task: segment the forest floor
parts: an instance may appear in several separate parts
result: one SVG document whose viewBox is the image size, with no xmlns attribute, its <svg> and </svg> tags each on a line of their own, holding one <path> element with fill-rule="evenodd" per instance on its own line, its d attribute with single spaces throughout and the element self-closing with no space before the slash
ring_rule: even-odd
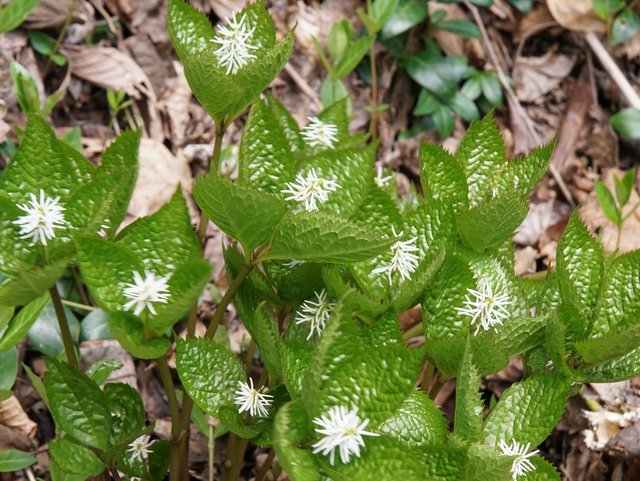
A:
<svg viewBox="0 0 640 481">
<path fill-rule="evenodd" d="M 574 207 L 609 252 L 640 249 L 640 213 L 630 213 L 620 236 L 597 202 L 594 185 L 600 179 L 613 188 L 613 175 L 621 176 L 639 162 L 639 143 L 617 135 L 608 118 L 631 103 L 606 58 L 618 64 L 624 77 L 632 86 L 640 86 L 640 34 L 614 48 L 605 47 L 605 59 L 594 54 L 593 35 L 605 46 L 604 23 L 590 13 L 591 0 L 537 0 L 525 15 L 504 0 L 495 0 L 490 8 L 477 8 L 468 3 L 449 4 L 429 2 L 429 11 L 446 10 L 447 18 L 467 20 L 480 27 L 483 38 L 464 38 L 447 31 L 425 28 L 422 35 L 429 35 L 446 55 L 462 55 L 477 69 L 493 71 L 509 81 L 495 115 L 512 158 L 557 137 L 557 146 L 549 172 L 531 198 L 531 212 L 515 237 L 517 275 L 540 276 L 554 265 L 557 244 Z M 189 194 L 193 177 L 205 169 L 213 147 L 214 123 L 193 97 L 167 35 L 166 0 L 43 0 L 19 29 L 0 36 L 0 163 L 7 165 L 7 141 L 16 142 L 16 129 L 27 122 L 16 98 L 9 66 L 15 60 L 30 72 L 43 97 L 60 90 L 65 94 L 49 116 L 59 136 L 77 128 L 84 154 L 93 161 L 120 130 L 136 125 L 144 130 L 139 156 L 140 172 L 126 222 L 152 213 L 168 200 L 179 184 Z M 610 385 L 590 385 L 572 399 L 559 427 L 540 449 L 569 481 L 640 480 L 640 429 L 622 415 L 640 408 L 640 382 L 634 380 Z M 355 0 L 298 1 L 272 0 L 267 3 L 281 33 L 295 26 L 296 47 L 288 66 L 269 87 L 301 124 L 322 109 L 321 87 L 326 71 L 311 38 L 325 46 L 332 24 L 346 18 L 359 26 L 356 8 L 363 5 Z M 420 90 L 389 52 L 377 44 L 376 53 L 379 102 L 390 104 L 377 118 L 380 145 L 378 163 L 394 170 L 400 191 L 411 192 L 411 184 L 419 186 L 418 147 L 421 141 L 440 142 L 453 152 L 469 124 L 457 117 L 450 136 L 441 140 L 435 132 L 416 132 L 417 119 L 412 115 Z M 0 404 L 0 449 L 20 449 L 38 453 L 34 475 L 45 476 L 48 464 L 45 444 L 54 436 L 52 421 L 24 372 L 15 384 L 16 398 Z M 157 419 L 155 435 L 169 437 L 168 409 L 152 363 L 135 361 L 113 340 L 88 340 L 80 345 L 85 363 L 116 356 L 124 360 L 118 379 L 140 389 L 148 413 Z M 206 256 L 214 263 L 214 280 L 199 315 L 203 327 L 217 298 L 227 288 L 222 259 L 222 234 L 210 225 Z M 365 131 L 369 128 L 371 87 L 356 71 L 344 79 L 353 107 L 352 131 Z M 209 479 L 207 437 L 193 425 L 191 464 L 193 479 Z M 33 32 L 41 32 L 55 40 L 69 20 L 59 51 L 68 60 L 60 66 L 34 48 Z M 520 363 L 513 361 L 508 368 L 484 380 L 485 396 L 498 395 L 522 374 Z M 243 0 L 191 0 L 214 21 L 242 8 Z M 248 336 L 230 307 L 225 320 L 233 350 L 245 350 Z M 26 340 L 20 344 L 20 359 L 40 375 L 44 369 L 43 356 Z M 435 399 L 451 417 L 453 409 L 455 384 L 450 380 Z M 106 90 L 124 91 L 132 103 L 118 114 L 108 102 Z M 584 411 L 602 409 L 611 413 L 594 435 Z M 238 145 L 243 123 L 243 116 L 227 130 L 222 146 Z M 252 468 L 266 456 L 261 449 L 247 451 L 245 479 L 253 477 Z M 235 149 L 227 148 L 224 167 L 233 176 Z M 216 443 L 216 464 L 224 459 L 225 437 Z M 415 310 L 402 317 L 404 328 L 416 322 Z M 628 205 L 635 207 L 640 197 L 635 189 Z M 197 218 L 196 206 L 191 199 L 192 215 Z"/>
</svg>

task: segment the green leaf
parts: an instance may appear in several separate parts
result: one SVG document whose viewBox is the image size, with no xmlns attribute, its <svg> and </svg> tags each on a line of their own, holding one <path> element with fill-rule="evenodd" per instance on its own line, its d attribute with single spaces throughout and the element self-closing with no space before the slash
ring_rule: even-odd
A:
<svg viewBox="0 0 640 481">
<path fill-rule="evenodd" d="M 283 380 L 291 397 L 295 399 L 301 397 L 303 388 L 303 381 L 306 370 L 311 361 L 313 354 L 313 350 L 310 344 L 306 341 L 284 340 L 281 345 L 282 350 L 281 354 L 283 375 Z"/>
<path fill-rule="evenodd" d="M 347 19 L 334 23 L 329 33 L 327 40 L 327 50 L 334 63 L 340 60 L 340 59 L 344 54 L 347 48 L 353 33 L 351 25 Z"/>
<path fill-rule="evenodd" d="M 0 353 L 0 390 L 11 390 L 14 384 L 18 370 L 18 356 L 17 349 L 14 348 Z"/>
<path fill-rule="evenodd" d="M 621 179 L 614 175 L 613 178 L 615 186 L 615 190 L 617 201 L 621 208 L 625 206 L 628 202 L 632 193 L 635 181 L 636 173 L 635 167 L 628 171 Z"/>
<path fill-rule="evenodd" d="M 103 384 L 111 374 L 114 371 L 122 368 L 123 364 L 118 358 L 114 358 L 112 359 L 108 359 L 97 361 L 86 369 L 85 374 L 93 380 L 99 386 Z"/>
<path fill-rule="evenodd" d="M 108 314 L 100 308 L 92 311 L 81 321 L 80 328 L 80 341 L 105 340 L 113 337 L 108 325 Z"/>
<path fill-rule="evenodd" d="M 242 244 L 246 255 L 265 242 L 274 231 L 285 215 L 286 209 L 284 202 L 277 198 L 248 187 L 232 183 L 213 174 L 209 174 L 198 178 L 193 189 L 195 199 L 206 214 L 219 228 Z"/>
<path fill-rule="evenodd" d="M 560 295 L 563 303 L 586 309 L 589 314 L 594 310 L 597 304 L 604 274 L 604 255 L 601 245 L 589 232 L 578 216 L 577 212 L 574 212 L 559 243 L 557 251 L 557 276 Z"/>
<path fill-rule="evenodd" d="M 61 259 L 43 267 L 26 268 L 22 271 L 13 279 L 6 279 L 0 286 L 0 303 L 7 305 L 24 305 L 41 296 L 52 287 L 65 271 L 71 259 L 70 257 L 65 257 Z"/>
<path fill-rule="evenodd" d="M 357 66 L 367 53 L 375 41 L 376 37 L 375 35 L 367 35 L 362 37 L 352 44 L 345 53 L 345 54 L 335 66 L 333 74 L 335 78 L 340 79 L 350 74 Z"/>
<path fill-rule="evenodd" d="M 445 98 L 452 98 L 456 91 L 457 84 L 465 77 L 468 67 L 466 58 L 461 56 L 434 57 L 430 52 L 422 51 L 408 57 L 405 62 L 405 65 L 408 75 L 420 85 L 435 95 Z"/>
<path fill-rule="evenodd" d="M 640 29 L 640 14 L 631 8 L 624 8 L 616 17 L 611 27 L 610 41 L 612 45 L 617 45 L 630 39 L 636 35 Z"/>
<path fill-rule="evenodd" d="M 240 164 L 238 178 L 238 182 L 247 186 L 252 186 L 258 189 L 276 196 L 282 196 L 281 192 L 285 187 L 285 182 L 293 176 L 293 162 L 290 145 L 285 132 L 272 111 L 260 100 L 253 104 L 243 131 L 240 147 Z"/>
<path fill-rule="evenodd" d="M 52 303 L 48 303 L 42 311 L 34 323 L 30 328 L 28 333 L 29 339 L 33 347 L 47 356 L 56 357 L 65 350 L 64 345 L 55 309 Z M 69 308 L 64 305 L 64 310 L 73 343 L 77 343 L 79 336 L 80 327 L 77 318 Z"/>
<path fill-rule="evenodd" d="M 632 138 L 640 138 L 640 109 L 636 108 L 628 108 L 620 111 L 610 117 L 610 122 L 617 132 L 624 136 Z"/>
<path fill-rule="evenodd" d="M 168 11 L 168 31 L 171 42 L 183 63 L 189 55 L 204 51 L 210 47 L 211 41 L 215 36 L 215 32 L 206 15 L 190 5 L 186 0 L 170 0 Z"/>
<path fill-rule="evenodd" d="M 640 316 L 640 251 L 634 251 L 619 256 L 612 263 L 606 275 L 600 295 L 600 300 L 591 331 L 591 337 L 593 337 L 627 328 L 635 324 Z"/>
<path fill-rule="evenodd" d="M 38 394 L 41 398 L 46 406 L 49 408 L 49 403 L 47 394 L 43 383 L 41 379 L 35 374 L 33 372 L 30 367 L 23 363 L 23 367 L 25 372 L 29 378 Z"/>
<path fill-rule="evenodd" d="M 565 376 L 570 377 L 571 371 L 567 364 L 567 355 L 566 350 L 568 326 L 557 316 L 552 315 L 547 321 L 545 328 L 545 348 L 547 355 L 552 362 L 556 371 Z"/>
<path fill-rule="evenodd" d="M 298 401 L 293 401 L 280 408 L 277 413 L 274 428 L 274 447 L 279 461 L 287 474 L 291 477 L 292 481 L 320 481 L 319 468 L 311 451 L 299 448 L 300 444 L 310 437 L 309 423 L 304 404 Z"/>
<path fill-rule="evenodd" d="M 468 20 L 442 20 L 436 23 L 437 28 L 450 32 L 465 38 L 482 40 L 482 33 L 475 23 Z"/>
<path fill-rule="evenodd" d="M 266 303 L 262 303 L 258 308 L 252 318 L 248 319 L 243 318 L 243 323 L 256 343 L 260 350 L 261 356 L 270 375 L 278 378 L 282 378 L 282 371 L 280 355 L 280 336 L 277 322 L 273 314 L 268 308 Z"/>
<path fill-rule="evenodd" d="M 576 380 L 584 382 L 614 382 L 623 381 L 640 375 L 640 348 L 638 348 L 622 357 L 599 365 L 591 368 L 578 371 L 574 371 Z"/>
<path fill-rule="evenodd" d="M 640 326 L 633 326 L 629 328 L 621 330 L 620 332 L 609 334 L 599 338 L 580 341 L 575 343 L 575 349 L 582 357 L 585 363 L 590 364 L 598 364 L 618 358 L 623 356 L 634 350 L 640 343 Z"/>
<path fill-rule="evenodd" d="M 75 368 L 54 359 L 49 359 L 47 363 L 48 369 L 44 383 L 50 403 L 49 406 L 56 425 L 68 434 L 84 444 L 100 449 L 107 449 L 112 424 L 110 411 L 106 405 L 104 395 L 97 385 L 89 378 L 81 373 Z"/>
<path fill-rule="evenodd" d="M 220 408 L 225 405 L 233 405 L 239 381 L 244 381 L 245 375 L 241 364 L 232 352 L 214 341 L 203 339 L 188 339 L 184 341 L 178 341 L 176 367 L 181 380 L 186 390 L 197 405 L 210 415 L 216 416 Z M 215 366 L 215 370 L 211 371 L 211 366 Z"/>
<path fill-rule="evenodd" d="M 167 352 L 171 346 L 170 341 L 164 337 L 153 337 L 146 334 L 144 326 L 139 318 L 130 313 L 124 312 L 113 312 L 109 317 L 109 326 L 114 337 L 129 353 L 138 358 L 143 359 L 154 359 L 159 357 Z"/>
<path fill-rule="evenodd" d="M 41 111 L 40 103 L 39 90 L 30 72 L 17 62 L 11 62 L 10 67 L 10 72 L 12 77 L 17 99 L 21 109 L 25 114 L 37 113 Z M 0 15 L 3 13 L 0 10 Z"/>
<path fill-rule="evenodd" d="M 454 423 L 454 432 L 463 438 L 470 442 L 477 441 L 480 437 L 482 429 L 484 406 L 479 392 L 480 380 L 480 375 L 477 369 L 473 363 L 473 356 L 471 344 L 468 338 L 456 380 L 456 399 Z"/>
<path fill-rule="evenodd" d="M 51 456 L 60 467 L 66 471 L 76 474 L 80 474 L 86 477 L 91 476 L 96 476 L 103 472 L 105 467 L 96 454 L 86 447 L 73 441 L 68 437 L 64 437 L 53 440 L 49 444 L 49 451 Z"/>
<path fill-rule="evenodd" d="M 481 76 L 481 83 L 482 93 L 488 102 L 493 106 L 498 107 L 502 105 L 503 101 L 502 86 L 496 74 L 490 71 L 484 71 Z"/>
<path fill-rule="evenodd" d="M 601 180 L 596 180 L 595 187 L 596 197 L 601 208 L 609 220 L 619 227 L 621 226 L 622 220 L 621 212 L 620 211 L 611 192 Z"/>
<path fill-rule="evenodd" d="M 7 350 L 17 344 L 20 340 L 26 336 L 31 326 L 36 320 L 45 306 L 49 303 L 50 299 L 49 292 L 35 299 L 21 309 L 9 325 L 9 326 L 0 339 L 0 352 Z"/>
<path fill-rule="evenodd" d="M 503 195 L 515 193 L 523 198 L 528 198 L 543 177 L 547 171 L 551 156 L 555 147 L 555 141 L 533 149 L 527 156 L 513 160 L 508 163 L 505 171 L 501 172 L 497 179 L 497 183 L 495 187 L 495 196 L 500 197 Z"/>
<path fill-rule="evenodd" d="M 382 31 L 382 36 L 386 38 L 392 37 L 400 34 L 408 30 L 423 21 L 427 16 L 427 9 L 425 3 L 418 0 L 400 0 Z"/>
<path fill-rule="evenodd" d="M 448 436 L 448 424 L 443 414 L 430 398 L 418 391 L 411 393 L 408 397 L 391 416 L 380 425 L 377 431 L 391 437 L 410 448 L 415 448 L 425 446 L 429 444 L 443 441 Z"/>
<path fill-rule="evenodd" d="M 382 29 L 384 27 L 398 7 L 400 0 L 373 0 L 369 13 L 372 20 L 377 25 L 378 29 Z"/>
<path fill-rule="evenodd" d="M 15 472 L 35 464 L 37 461 L 35 457 L 27 453 L 20 451 L 10 449 L 0 452 L 0 472 L 7 473 Z M 14 3 L 18 3 L 15 0 Z"/>
<path fill-rule="evenodd" d="M 286 219 L 275 233 L 269 249 L 262 260 L 270 259 L 281 260 L 297 259 L 318 262 L 343 263 L 355 262 L 367 259 L 375 255 L 391 244 L 393 240 L 385 239 L 375 231 L 373 231 L 364 224 L 346 220 L 339 217 L 313 213 L 302 212 Z"/>
<path fill-rule="evenodd" d="M 488 248 L 496 246 L 511 238 L 516 230 L 524 220 L 528 212 L 528 203 L 515 196 L 507 195 L 502 197 L 489 199 L 480 203 L 476 206 L 458 216 L 457 225 L 459 234 L 464 244 L 478 251 L 482 251 Z"/>
<path fill-rule="evenodd" d="M 460 92 L 458 90 L 448 104 L 450 108 L 466 121 L 471 122 L 478 120 L 480 116 L 479 110 L 474 101 L 468 98 Z"/>
<path fill-rule="evenodd" d="M 429 200 L 443 199 L 451 201 L 455 212 L 460 213 L 468 207 L 468 189 L 465 174 L 455 158 L 441 146 L 423 142 L 420 146 L 419 156 L 420 162 L 420 178 L 425 196 Z"/>
<path fill-rule="evenodd" d="M 426 347 L 426 354 L 429 359 L 446 379 L 456 376 L 459 370 L 464 354 L 466 339 L 462 337 L 430 340 Z M 481 333 L 477 336 L 474 336 L 471 341 L 473 356 L 473 362 L 481 375 L 498 372 L 507 365 L 508 358 L 501 350 L 497 344 L 494 336 L 488 333 Z"/>
<path fill-rule="evenodd" d="M 491 412 L 485 423 L 482 439 L 485 444 L 496 448 L 501 439 L 508 443 L 513 439 L 521 443 L 531 443 L 534 447 L 541 443 L 551 432 L 563 414 L 567 401 L 569 382 L 566 378 L 553 374 L 532 377 L 513 385 L 505 391 L 501 399 Z"/>
<path fill-rule="evenodd" d="M 39 0 L 12 0 L 0 9 L 0 33 L 6 33 L 18 27 L 26 18 L 31 11 L 38 4 Z"/>
<path fill-rule="evenodd" d="M 595 12 L 597 16 L 604 20 L 611 20 L 614 14 L 624 8 L 625 4 L 624 0 L 593 0 L 592 4 Z"/>
<path fill-rule="evenodd" d="M 474 207 L 482 202 L 487 194 L 495 176 L 503 169 L 506 163 L 503 139 L 498 128 L 493 119 L 493 115 L 489 113 L 482 120 L 475 122 L 470 126 L 462 140 L 456 153 L 455 157 L 467 175 L 470 205 Z"/>
<path fill-rule="evenodd" d="M 277 120 L 281 128 L 289 142 L 292 151 L 300 150 L 304 147 L 304 143 L 300 133 L 300 129 L 297 123 L 290 113 L 285 107 L 270 91 L 266 91 L 265 96 L 268 101 L 268 106 L 272 114 Z"/>
<path fill-rule="evenodd" d="M 109 383 L 104 386 L 104 392 L 110 412 L 114 414 L 111 435 L 111 444 L 114 445 L 124 443 L 128 443 L 139 436 L 142 432 L 145 426 L 146 412 L 139 393 L 133 388 L 127 384 L 121 383 Z"/>
</svg>

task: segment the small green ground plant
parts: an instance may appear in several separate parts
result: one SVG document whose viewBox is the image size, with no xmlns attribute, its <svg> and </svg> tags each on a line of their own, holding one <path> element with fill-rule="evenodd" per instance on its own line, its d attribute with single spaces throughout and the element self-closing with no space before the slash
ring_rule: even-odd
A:
<svg viewBox="0 0 640 481">
<path fill-rule="evenodd" d="M 10 396 L 17 365 L 16 344 L 31 331 L 44 309 L 55 315 L 61 346 L 49 355 L 44 381 L 26 370 L 56 423 L 55 439 L 50 441 L 51 479 L 188 479 L 188 444 L 190 419 L 202 426 L 202 413 L 218 419 L 220 430 L 230 432 L 222 480 L 238 480 L 248 444 L 269 448 L 268 461 L 256 472 L 256 480 L 274 479 L 282 468 L 293 481 L 396 479 L 408 481 L 560 480 L 559 472 L 536 451 L 560 419 L 569 396 L 583 383 L 616 381 L 640 374 L 640 252 L 607 255 L 574 213 L 559 245 L 556 267 L 543 282 L 516 278 L 512 235 L 528 213 L 528 197 L 546 172 L 553 145 L 543 145 L 524 157 L 508 161 L 500 133 L 491 115 L 472 124 L 454 155 L 437 145 L 423 143 L 419 156 L 423 196 L 409 209 L 388 178 L 374 169 L 377 144 L 349 131 L 346 101 L 337 101 L 300 127 L 273 94 L 261 95 L 288 60 L 294 43 L 291 31 L 278 39 L 272 19 L 261 3 L 250 4 L 215 31 L 206 16 L 182 0 L 169 1 L 170 36 L 194 94 L 215 121 L 217 134 L 209 173 L 196 179 L 192 192 L 202 212 L 198 227 L 193 229 L 182 191 L 156 212 L 119 230 L 136 177 L 139 133 L 125 131 L 105 150 L 98 168 L 56 135 L 39 113 L 31 113 L 11 162 L 0 179 L 0 330 L 1 396 Z M 77 336 L 66 305 L 91 309 L 92 323 L 82 331 L 106 330 L 136 359 L 154 360 L 166 392 L 172 424 L 170 441 L 153 439 L 154 420 L 148 418 L 138 393 L 128 385 L 106 381 L 117 360 L 83 366 L 75 345 Z M 229 237 L 223 252 L 229 287 L 218 304 L 204 336 L 196 337 L 197 299 L 211 276 L 211 265 L 201 256 L 209 219 Z M 245 366 L 219 334 L 224 312 L 232 301 L 259 354 L 259 366 L 248 355 Z M 485 404 L 480 393 L 481 376 L 500 371 L 514 355 L 523 358 L 525 379 L 510 386 L 500 399 Z M 222 136 L 229 125 L 249 107 L 240 146 L 238 179 L 224 178 L 219 171 Z M 457 381 L 455 414 L 452 429 L 433 399 L 439 385 L 453 376 Z M 25 452 L 0 453 L 0 471 L 22 469 L 36 461 Z M 402 333 L 397 316 L 420 303 L 423 320 L 412 332 Z M 58 288 L 74 278 L 89 290 L 84 306 Z M 177 390 L 167 358 L 174 346 L 181 393 Z M 426 344 L 408 348 L 404 338 L 424 333 Z M 175 328 L 184 320 L 187 336 L 178 339 Z M 262 373 L 254 378 L 246 374 L 251 365 Z"/>
</svg>

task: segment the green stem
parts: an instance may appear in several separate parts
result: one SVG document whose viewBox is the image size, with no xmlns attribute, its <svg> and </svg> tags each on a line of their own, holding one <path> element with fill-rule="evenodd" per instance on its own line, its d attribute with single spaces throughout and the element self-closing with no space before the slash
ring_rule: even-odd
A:
<svg viewBox="0 0 640 481">
<path fill-rule="evenodd" d="M 91 304 L 90 300 L 84 287 L 80 279 L 79 272 L 77 266 L 72 266 L 71 271 L 76 287 L 81 298 L 83 303 L 88 306 Z"/>
<path fill-rule="evenodd" d="M 60 301 L 65 305 L 70 307 L 74 307 L 79 309 L 89 311 L 94 311 L 99 309 L 96 307 L 84 304 L 78 303 L 64 299 Z"/>
<path fill-rule="evenodd" d="M 209 172 L 213 172 L 215 176 L 218 175 L 220 159 L 222 140 L 226 127 L 223 121 L 216 128 L 216 134 L 213 153 L 211 158 Z M 201 212 L 200 219 L 197 230 L 197 235 L 200 242 L 203 247 L 206 233 L 206 228 L 209 220 L 207 216 L 204 212 Z"/>
<path fill-rule="evenodd" d="M 214 313 L 213 317 L 205 335 L 206 339 L 213 339 L 216 331 L 222 319 L 227 307 L 233 298 L 243 282 L 253 268 L 254 264 L 250 264 L 244 266 L 237 276 L 236 276 L 231 285 L 221 300 Z"/>
<path fill-rule="evenodd" d="M 215 465 L 214 460 L 215 450 L 215 446 L 214 427 L 209 422 L 208 429 L 208 465 L 209 469 L 208 470 L 209 474 L 208 477 L 209 481 L 214 481 L 215 475 Z"/>
<path fill-rule="evenodd" d="M 405 342 L 414 337 L 419 336 L 424 334 L 424 331 L 422 322 L 420 322 L 406 330 L 403 334 L 403 338 Z"/>
<path fill-rule="evenodd" d="M 275 457 L 275 450 L 272 448 L 269 452 L 259 471 L 256 473 L 255 481 L 263 481 L 272 464 Z"/>
<path fill-rule="evenodd" d="M 231 462 L 224 467 L 230 466 L 225 471 L 223 475 L 222 481 L 234 481 L 238 479 L 243 465 L 244 457 L 249 440 L 247 439 L 238 439 L 231 454 L 232 458 L 227 460 Z"/>
<path fill-rule="evenodd" d="M 54 284 L 50 289 L 50 294 L 54 307 L 66 355 L 69 364 L 79 369 L 79 364 L 70 330 L 62 302 L 56 285 Z"/>
<path fill-rule="evenodd" d="M 59 48 L 63 41 L 74 14 L 78 6 L 79 0 L 72 0 L 72 3 L 68 11 L 63 24 L 62 28 L 50 53 L 46 64 L 44 69 L 44 73 L 42 76 L 43 80 L 48 73 L 49 69 L 51 65 L 51 59 L 54 55 L 58 53 Z"/>
<path fill-rule="evenodd" d="M 250 373 L 252 365 L 253 365 L 253 359 L 257 346 L 254 340 L 252 338 L 251 341 L 249 345 L 245 356 L 245 360 L 244 361 L 247 373 L 248 374 Z"/>
<path fill-rule="evenodd" d="M 181 418 L 175 389 L 167 361 L 164 355 L 156 359 L 159 374 L 167 397 L 171 421 L 171 438 L 170 475 L 170 481 L 179 481 L 181 477 L 182 453 L 181 447 L 183 442 L 180 437 L 181 431 Z"/>
</svg>

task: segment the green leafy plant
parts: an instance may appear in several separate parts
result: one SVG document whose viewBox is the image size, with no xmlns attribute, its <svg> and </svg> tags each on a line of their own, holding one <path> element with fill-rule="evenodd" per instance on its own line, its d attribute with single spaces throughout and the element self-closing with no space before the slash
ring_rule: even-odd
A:
<svg viewBox="0 0 640 481">
<path fill-rule="evenodd" d="M 633 9 L 633 3 L 628 3 L 623 0 L 593 0 L 593 6 L 595 14 L 607 23 L 607 34 L 612 45 L 616 45 L 624 42 L 632 38 L 640 29 L 640 14 Z"/>
<path fill-rule="evenodd" d="M 19 105 L 23 112 L 30 114 L 31 113 L 39 114 L 43 116 L 49 115 L 52 110 L 65 94 L 65 89 L 61 88 L 45 98 L 44 102 L 41 103 L 41 95 L 38 87 L 32 75 L 23 66 L 16 62 L 11 62 L 10 69 L 14 87 Z"/>
<path fill-rule="evenodd" d="M 39 0 L 12 0 L 4 5 L 0 5 L 0 33 L 6 33 L 18 27 L 26 18 L 39 2 Z"/>
<path fill-rule="evenodd" d="M 559 244 L 556 269 L 543 280 L 525 282 L 515 275 L 512 236 L 527 214 L 529 196 L 547 170 L 554 144 L 542 145 L 525 157 L 509 160 L 492 113 L 472 123 L 454 154 L 435 144 L 422 143 L 419 154 L 421 195 L 406 203 L 375 167 L 376 142 L 350 132 L 346 98 L 331 104 L 301 128 L 273 94 L 260 95 L 285 64 L 292 50 L 292 33 L 279 37 L 262 2 L 248 5 L 215 31 L 206 16 L 182 0 L 169 0 L 169 32 L 193 92 L 216 122 L 216 138 L 209 172 L 197 178 L 191 190 L 202 215 L 194 230 L 181 189 L 159 210 L 120 229 L 136 177 L 139 133 L 125 131 L 106 149 L 97 168 L 55 134 L 42 117 L 32 112 L 11 162 L 0 179 L 0 372 L 0 395 L 8 395 L 17 372 L 16 344 L 26 335 L 38 340 L 34 326 L 56 315 L 60 344 L 50 351 L 44 381 L 27 368 L 27 374 L 55 420 L 56 436 L 49 444 L 52 477 L 134 477 L 146 480 L 187 479 L 189 426 L 192 419 L 211 438 L 230 433 L 222 480 L 238 480 L 248 444 L 265 447 L 293 481 L 395 479 L 461 481 L 504 479 L 558 481 L 561 475 L 535 449 L 553 430 L 579 383 L 623 380 L 639 374 L 640 253 L 607 255 L 574 213 Z M 136 358 L 153 360 L 165 390 L 172 423 L 170 441 L 153 439 L 154 420 L 148 418 L 137 391 L 108 377 L 120 364 L 110 359 L 79 370 L 76 329 L 83 337 L 112 336 Z M 226 234 L 224 257 L 228 288 L 218 302 L 204 336 L 196 337 L 198 298 L 211 276 L 211 267 L 201 256 L 209 220 Z M 487 404 L 480 395 L 481 377 L 499 371 L 516 355 L 523 359 L 525 377 Z M 220 171 L 223 131 L 249 107 L 240 142 L 237 179 L 225 178 Z M 243 362 L 230 348 L 220 324 L 231 301 L 252 339 Z M 455 377 L 457 390 L 452 429 L 433 399 L 445 380 Z M 34 462 L 26 453 L 1 453 L 0 470 L 21 469 Z M 403 333 L 398 316 L 419 303 L 422 310 L 422 322 Z M 631 181 L 626 177 L 616 182 L 617 213 L 628 202 Z M 379 19 L 392 9 L 374 2 L 366 14 Z M 74 330 L 69 310 L 90 312 Z M 404 342 L 417 333 L 428 341 L 417 347 Z M 215 431 L 204 423 L 204 413 L 220 420 Z M 167 359 L 174 344 L 176 379 Z M 261 481 L 271 468 L 269 461 L 255 475 Z M 180 322 L 186 325 L 184 339 L 177 336 Z"/>
<path fill-rule="evenodd" d="M 614 175 L 613 178 L 615 188 L 613 194 L 601 180 L 597 180 L 595 186 L 596 197 L 603 211 L 609 220 L 616 225 L 618 233 L 616 245 L 618 248 L 620 241 L 621 234 L 625 221 L 635 212 L 639 205 L 634 206 L 625 214 L 624 209 L 630 199 L 635 186 L 636 173 L 636 169 L 630 169 L 621 179 Z"/>
</svg>

